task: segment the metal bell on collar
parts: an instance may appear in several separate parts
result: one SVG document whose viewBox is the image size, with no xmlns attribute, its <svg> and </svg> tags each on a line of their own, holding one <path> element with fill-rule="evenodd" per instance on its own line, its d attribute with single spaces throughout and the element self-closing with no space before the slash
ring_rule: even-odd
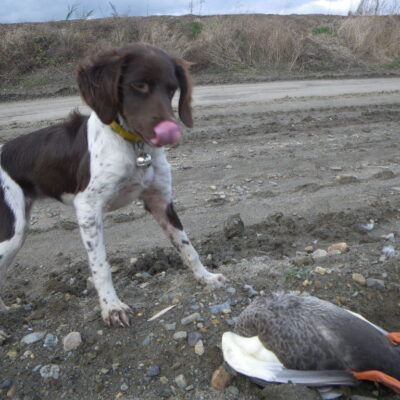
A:
<svg viewBox="0 0 400 400">
<path fill-rule="evenodd" d="M 150 154 L 146 153 L 142 152 L 144 153 L 140 153 L 136 160 L 136 166 L 140 168 L 148 168 L 152 163 L 152 158 Z"/>
</svg>

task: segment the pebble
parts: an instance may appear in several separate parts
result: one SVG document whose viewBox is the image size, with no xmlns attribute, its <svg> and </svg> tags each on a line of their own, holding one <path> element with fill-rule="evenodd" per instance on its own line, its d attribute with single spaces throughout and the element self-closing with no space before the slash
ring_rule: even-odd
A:
<svg viewBox="0 0 400 400">
<path fill-rule="evenodd" d="M 34 332 L 25 336 L 21 339 L 21 343 L 24 344 L 32 344 L 37 342 L 43 339 L 45 335 L 45 332 Z"/>
<path fill-rule="evenodd" d="M 173 336 L 173 339 L 178 341 L 183 340 L 187 338 L 187 332 L 185 331 L 177 331 L 179 332 L 175 332 Z"/>
<path fill-rule="evenodd" d="M 197 355 L 202 356 L 204 354 L 205 350 L 204 345 L 202 340 L 199 340 L 194 347 L 194 350 Z"/>
<path fill-rule="evenodd" d="M 353 273 L 352 276 L 353 281 L 363 286 L 367 285 L 366 284 L 366 279 L 362 274 L 358 273 Z"/>
<path fill-rule="evenodd" d="M 248 292 L 248 297 L 252 297 L 260 295 L 259 294 L 259 292 L 253 289 L 254 288 L 250 285 L 244 285 L 244 290 L 245 288 Z"/>
<path fill-rule="evenodd" d="M 70 332 L 68 335 L 63 338 L 63 347 L 66 352 L 77 349 L 82 343 L 81 333 L 77 332 Z"/>
<path fill-rule="evenodd" d="M 4 330 L 0 329 L 0 346 L 4 344 L 9 337 L 10 339 L 10 337 Z"/>
<path fill-rule="evenodd" d="M 337 183 L 342 184 L 348 184 L 352 183 L 359 182 L 359 178 L 357 176 L 349 174 L 342 174 L 344 175 L 339 175 L 335 178 Z"/>
<path fill-rule="evenodd" d="M 367 278 L 366 281 L 366 285 L 369 287 L 379 290 L 385 290 L 385 284 L 383 280 L 372 278 Z"/>
<path fill-rule="evenodd" d="M 229 239 L 236 237 L 242 236 L 244 232 L 244 224 L 240 216 L 240 214 L 236 214 L 229 216 L 225 221 L 223 227 L 223 231 L 226 238 Z"/>
<path fill-rule="evenodd" d="M 4 380 L 4 381 L 0 383 L 0 389 L 7 389 L 11 387 L 13 383 L 13 381 L 9 379 L 8 379 Z"/>
<path fill-rule="evenodd" d="M 232 287 L 228 287 L 230 288 L 227 288 L 227 292 L 232 295 L 235 295 L 236 293 L 236 289 Z"/>
<path fill-rule="evenodd" d="M 46 379 L 50 379 L 59 380 L 60 368 L 58 365 L 54 364 L 47 364 L 49 365 L 42 366 L 39 371 L 42 378 Z"/>
<path fill-rule="evenodd" d="M 393 242 L 395 241 L 395 237 L 394 233 L 390 233 L 386 235 L 382 235 L 382 238 L 389 241 Z"/>
<path fill-rule="evenodd" d="M 328 249 L 328 253 L 330 253 L 334 251 L 340 251 L 340 253 L 348 252 L 349 248 L 346 242 L 339 242 L 341 243 L 336 243 L 331 245 Z"/>
<path fill-rule="evenodd" d="M 12 385 L 10 389 L 7 392 L 7 397 L 11 399 L 13 399 L 15 397 L 17 390 L 17 389 L 16 385 Z"/>
<path fill-rule="evenodd" d="M 57 345 L 58 341 L 58 337 L 52 334 L 47 334 L 44 340 L 44 342 L 43 346 L 46 347 L 53 347 Z"/>
<path fill-rule="evenodd" d="M 222 365 L 216 369 L 212 375 L 211 384 L 212 387 L 217 390 L 222 390 L 229 386 L 232 380 L 232 376 L 226 371 L 223 365 Z"/>
<path fill-rule="evenodd" d="M 312 254 L 312 257 L 315 259 L 323 258 L 327 256 L 328 254 L 329 253 L 325 250 L 321 249 L 319 249 L 315 250 Z"/>
<path fill-rule="evenodd" d="M 198 341 L 200 341 L 203 337 L 203 336 L 200 332 L 194 331 L 196 332 L 190 332 L 188 335 L 188 344 L 193 347 L 194 346 L 196 345 Z"/>
<path fill-rule="evenodd" d="M 151 342 L 151 338 L 149 335 L 147 336 L 146 337 L 142 342 L 142 345 L 145 346 L 149 345 Z"/>
<path fill-rule="evenodd" d="M 176 322 L 172 323 L 169 323 L 165 324 L 165 329 L 168 331 L 174 331 L 176 328 Z"/>
<path fill-rule="evenodd" d="M 312 253 L 314 250 L 313 246 L 311 245 L 307 246 L 304 248 L 304 250 L 307 254 L 308 253 Z"/>
<path fill-rule="evenodd" d="M 224 303 L 220 304 L 212 305 L 209 306 L 209 309 L 212 314 L 218 314 L 225 313 L 223 314 L 231 313 L 231 307 L 230 309 L 231 300 L 229 299 Z"/>
<path fill-rule="evenodd" d="M 126 383 L 124 383 L 120 386 L 120 390 L 123 392 L 127 391 L 129 387 Z"/>
<path fill-rule="evenodd" d="M 314 271 L 316 273 L 320 275 L 325 275 L 327 273 L 327 269 L 319 266 L 317 266 Z"/>
<path fill-rule="evenodd" d="M 160 372 L 160 367 L 158 366 L 152 366 L 146 371 L 146 375 L 150 377 L 154 377 L 159 376 Z"/>
<path fill-rule="evenodd" d="M 201 317 L 199 313 L 197 312 L 181 319 L 181 324 L 183 325 L 187 325 L 193 322 L 198 321 L 202 318 Z"/>
<path fill-rule="evenodd" d="M 181 374 L 174 378 L 174 380 L 175 382 L 179 388 L 184 389 L 187 387 L 187 383 L 185 378 L 183 374 Z"/>
<path fill-rule="evenodd" d="M 385 246 L 382 250 L 383 255 L 387 258 L 391 258 L 395 256 L 395 250 L 393 246 L 389 245 L 390 246 Z"/>
</svg>

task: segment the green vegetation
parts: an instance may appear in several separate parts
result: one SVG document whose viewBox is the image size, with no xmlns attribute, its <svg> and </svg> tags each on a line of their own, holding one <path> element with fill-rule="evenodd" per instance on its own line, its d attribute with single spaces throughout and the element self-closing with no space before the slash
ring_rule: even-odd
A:
<svg viewBox="0 0 400 400">
<path fill-rule="evenodd" d="M 332 28 L 327 26 L 322 26 L 324 27 L 317 27 L 312 30 L 313 35 L 324 35 L 322 34 L 328 35 L 332 35 L 333 33 Z"/>
</svg>

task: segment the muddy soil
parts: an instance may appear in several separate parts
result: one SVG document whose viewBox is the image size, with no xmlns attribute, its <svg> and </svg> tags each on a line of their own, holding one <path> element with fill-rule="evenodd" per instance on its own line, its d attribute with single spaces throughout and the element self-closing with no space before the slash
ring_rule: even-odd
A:
<svg viewBox="0 0 400 400">
<path fill-rule="evenodd" d="M 106 328 L 100 318 L 97 296 L 89 283 L 87 262 L 72 209 L 54 202 L 46 201 L 37 204 L 32 215 L 31 232 L 13 267 L 7 271 L 3 294 L 4 301 L 13 307 L 12 311 L 0 315 L 0 327 L 8 336 L 0 347 L 0 396 L 29 400 L 38 399 L 270 399 L 277 398 L 238 375 L 225 391 L 217 391 L 210 386 L 211 373 L 222 363 L 220 344 L 221 333 L 232 328 L 233 320 L 252 299 L 244 285 L 251 285 L 256 291 L 283 290 L 305 292 L 350 308 L 390 331 L 400 331 L 400 292 L 398 243 L 400 231 L 400 102 L 398 96 L 373 93 L 365 93 L 349 103 L 347 96 L 334 96 L 308 102 L 304 99 L 285 98 L 271 106 L 261 101 L 229 105 L 219 104 L 196 107 L 196 126 L 179 144 L 167 150 L 173 168 L 176 208 L 203 261 L 211 269 L 225 274 L 230 281 L 225 288 L 211 292 L 196 283 L 190 272 L 186 271 L 162 233 L 140 204 L 135 204 L 107 215 L 105 225 L 108 254 L 113 268 L 113 279 L 121 299 L 132 306 L 135 312 L 129 328 Z M 398 399 L 390 392 L 365 383 L 356 388 L 343 390 L 345 398 L 362 395 L 372 398 Z M 335 242 L 347 242 L 350 251 L 314 259 L 303 249 L 326 249 Z M 0 142 L 32 130 L 28 122 L 1 127 Z M 244 224 L 244 231 L 231 237 L 224 230 L 224 222 L 231 216 L 239 213 Z M 77 350 L 64 351 L 62 340 L 71 331 L 80 332 L 83 342 Z M 44 332 L 47 336 L 33 344 L 22 344 L 21 339 L 31 332 Z M 223 303 L 230 299 L 230 312 L 213 314 L 209 306 Z M 155 321 L 147 321 L 151 316 L 170 305 L 176 306 Z M 192 340 L 197 337 L 204 343 L 204 354 L 195 349 Z M 183 325 L 181 319 L 194 313 L 200 313 L 194 322 Z M 391 245 L 396 251 L 392 257 L 382 255 L 382 249 Z M 316 398 L 314 391 L 301 395 L 304 400 Z M 54 365 L 50 378 L 45 375 L 47 365 Z M 294 392 L 285 395 L 287 400 L 298 398 Z M 361 274 L 365 279 L 354 279 L 353 273 Z"/>
</svg>

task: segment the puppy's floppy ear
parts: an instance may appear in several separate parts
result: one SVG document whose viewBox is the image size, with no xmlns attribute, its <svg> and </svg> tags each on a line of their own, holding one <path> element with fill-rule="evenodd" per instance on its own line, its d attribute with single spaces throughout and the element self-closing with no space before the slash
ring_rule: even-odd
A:
<svg viewBox="0 0 400 400">
<path fill-rule="evenodd" d="M 189 72 L 189 67 L 193 64 L 183 59 L 178 58 L 174 60 L 175 62 L 175 69 L 179 84 L 180 88 L 179 109 L 179 114 L 180 118 L 184 124 L 188 127 L 192 127 L 193 125 L 191 103 L 192 97 L 191 99 L 192 92 L 193 82 Z"/>
<path fill-rule="evenodd" d="M 116 118 L 119 108 L 119 84 L 124 56 L 118 53 L 118 49 L 110 49 L 98 54 L 87 61 L 80 64 L 77 71 L 77 81 L 81 95 L 85 102 L 93 109 L 104 124 L 110 124 Z"/>
</svg>

